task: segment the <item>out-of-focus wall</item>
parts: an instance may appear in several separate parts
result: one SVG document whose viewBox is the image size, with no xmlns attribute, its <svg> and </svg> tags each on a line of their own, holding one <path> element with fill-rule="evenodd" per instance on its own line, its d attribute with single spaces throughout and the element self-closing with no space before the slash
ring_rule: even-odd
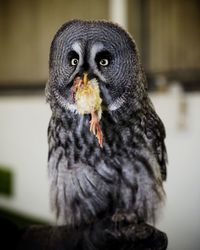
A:
<svg viewBox="0 0 200 250">
<path fill-rule="evenodd" d="M 0 195 L 0 207 L 22 214 L 26 214 L 40 219 L 53 221 L 53 215 L 50 211 L 49 191 L 49 187 L 47 169 L 47 156 L 48 152 L 47 133 L 48 122 L 50 118 L 50 111 L 49 107 L 45 102 L 45 98 L 40 96 L 29 96 L 25 97 L 21 96 L 11 97 L 0 97 L 0 164 L 12 171 L 13 177 L 13 193 L 11 197 Z"/>
<path fill-rule="evenodd" d="M 154 0 L 149 2 L 149 14 L 148 18 L 149 38 L 149 52 L 147 64 L 149 72 L 167 72 L 179 70 L 200 70 L 200 30 L 199 26 L 200 22 L 200 2 L 197 0 L 187 1 L 189 0 L 168 0 L 166 1 Z"/>
<path fill-rule="evenodd" d="M 200 115 L 199 111 L 200 103 L 200 93 L 186 94 L 174 92 L 163 95 L 152 95 L 153 102 L 157 111 L 165 125 L 167 134 L 166 143 L 169 158 L 168 171 L 168 177 L 166 182 L 164 185 L 166 193 L 166 202 L 164 206 L 163 212 L 160 217 L 160 222 L 157 226 L 163 229 L 168 234 L 169 244 L 168 250 L 198 250 L 200 245 L 200 239 L 199 235 L 200 229 L 200 218 L 199 214 L 200 208 L 200 194 L 199 190 L 200 186 L 199 182 L 200 176 L 200 156 L 199 152 L 200 130 Z"/>
<path fill-rule="evenodd" d="M 185 76 L 189 74 L 189 77 L 194 78 L 194 74 L 200 71 L 200 30 L 199 26 L 200 22 L 200 2 L 197 0 L 169 0 L 165 1 L 157 0 L 149 0 L 145 1 L 137 0 L 128 0 L 129 9 L 128 10 L 128 27 L 135 39 L 139 47 L 145 69 L 151 74 L 161 73 L 166 74 L 179 74 L 181 79 L 180 72 Z"/>
</svg>

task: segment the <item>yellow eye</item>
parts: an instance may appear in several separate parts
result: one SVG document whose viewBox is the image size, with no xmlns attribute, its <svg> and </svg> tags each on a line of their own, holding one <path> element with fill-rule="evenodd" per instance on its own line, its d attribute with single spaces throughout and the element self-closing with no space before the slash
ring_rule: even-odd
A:
<svg viewBox="0 0 200 250">
<path fill-rule="evenodd" d="M 72 58 L 70 63 L 71 63 L 72 66 L 74 66 L 78 65 L 79 60 L 76 58 Z"/>
<path fill-rule="evenodd" d="M 106 67 L 104 66 L 108 66 L 109 62 L 109 60 L 107 59 L 101 59 L 99 62 L 100 65 Z"/>
</svg>

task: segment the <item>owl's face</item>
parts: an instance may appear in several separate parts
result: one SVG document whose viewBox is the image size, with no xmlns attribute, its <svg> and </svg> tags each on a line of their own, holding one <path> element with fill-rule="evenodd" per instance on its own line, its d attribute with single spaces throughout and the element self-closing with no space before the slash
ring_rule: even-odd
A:
<svg viewBox="0 0 200 250">
<path fill-rule="evenodd" d="M 104 109 L 112 112 L 119 109 L 131 98 L 136 95 L 135 93 L 139 91 L 138 85 L 141 80 L 141 70 L 137 52 L 134 41 L 130 37 L 123 29 L 114 24 L 108 22 L 98 21 L 93 22 L 76 20 L 64 24 L 59 30 L 55 36 L 51 46 L 49 66 L 50 68 L 50 73 L 49 82 L 47 86 L 47 97 L 54 106 L 58 106 L 75 112 L 76 108 L 71 91 L 76 76 L 83 77 L 83 73 L 87 73 L 89 80 L 96 79 L 99 85 L 101 98 L 102 98 Z"/>
</svg>

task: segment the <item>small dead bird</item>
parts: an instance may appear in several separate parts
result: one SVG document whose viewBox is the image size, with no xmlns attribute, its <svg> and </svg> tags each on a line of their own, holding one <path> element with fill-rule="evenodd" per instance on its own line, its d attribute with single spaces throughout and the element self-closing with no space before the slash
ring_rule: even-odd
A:
<svg viewBox="0 0 200 250">
<path fill-rule="evenodd" d="M 80 114 L 84 115 L 85 114 L 91 114 L 90 129 L 91 132 L 96 136 L 101 147 L 103 147 L 103 135 L 99 122 L 101 118 L 102 112 L 102 110 L 101 105 L 102 101 L 97 80 L 95 78 L 90 80 L 91 81 L 88 80 L 87 73 L 84 73 L 83 77 L 83 81 L 79 76 L 75 78 L 73 87 L 72 88 L 72 93 L 74 97 L 75 102 L 77 106 L 77 110 Z"/>
</svg>

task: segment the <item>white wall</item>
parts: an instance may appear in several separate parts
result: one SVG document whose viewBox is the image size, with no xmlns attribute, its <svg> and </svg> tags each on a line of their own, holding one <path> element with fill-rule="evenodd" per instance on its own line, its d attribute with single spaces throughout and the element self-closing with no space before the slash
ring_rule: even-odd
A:
<svg viewBox="0 0 200 250">
<path fill-rule="evenodd" d="M 200 249 L 200 182 L 200 153 L 199 149 L 200 135 L 200 94 L 192 94 L 184 97 L 171 94 L 170 95 L 160 96 L 153 96 L 153 101 L 157 111 L 165 124 L 167 132 L 167 138 L 166 142 L 169 156 L 168 177 L 165 187 L 167 198 L 165 207 L 160 222 L 159 227 L 168 233 L 169 241 L 169 250 L 196 250 Z M 185 102 L 186 115 L 184 117 L 180 112 L 182 102 Z M 181 129 L 179 124 L 182 122 L 183 127 Z"/>
<path fill-rule="evenodd" d="M 165 124 L 167 132 L 167 138 L 166 142 L 169 156 L 168 179 L 165 185 L 167 200 L 158 227 L 168 233 L 169 240 L 169 249 L 174 250 L 195 250 L 199 249 L 200 243 L 200 193 L 199 189 L 200 169 L 199 163 L 200 159 L 199 145 L 200 139 L 200 94 L 189 94 L 185 97 L 171 93 L 163 95 L 152 95 L 152 99 L 157 111 Z M 14 185 L 15 195 L 11 199 L 0 196 L 0 206 L 12 209 L 52 221 L 55 220 L 49 209 L 49 197 L 47 171 L 47 132 L 48 121 L 50 117 L 50 111 L 43 96 L 33 97 L 0 97 L 0 164 L 9 165 L 15 174 L 15 180 Z M 186 111 L 186 116 L 181 115 L 180 110 Z M 185 108 L 181 108 L 181 102 Z M 182 130 L 180 127 L 180 122 L 182 125 Z"/>
<path fill-rule="evenodd" d="M 12 209 L 42 218 L 52 220 L 53 218 L 52 214 L 50 213 L 48 195 L 49 197 L 47 169 L 47 131 L 48 121 L 50 117 L 50 110 L 48 106 L 45 102 L 45 97 L 0 97 L 0 164 L 9 166 L 13 170 L 14 176 L 14 194 L 13 198 L 0 197 L 0 205 L 7 208 Z"/>
</svg>

